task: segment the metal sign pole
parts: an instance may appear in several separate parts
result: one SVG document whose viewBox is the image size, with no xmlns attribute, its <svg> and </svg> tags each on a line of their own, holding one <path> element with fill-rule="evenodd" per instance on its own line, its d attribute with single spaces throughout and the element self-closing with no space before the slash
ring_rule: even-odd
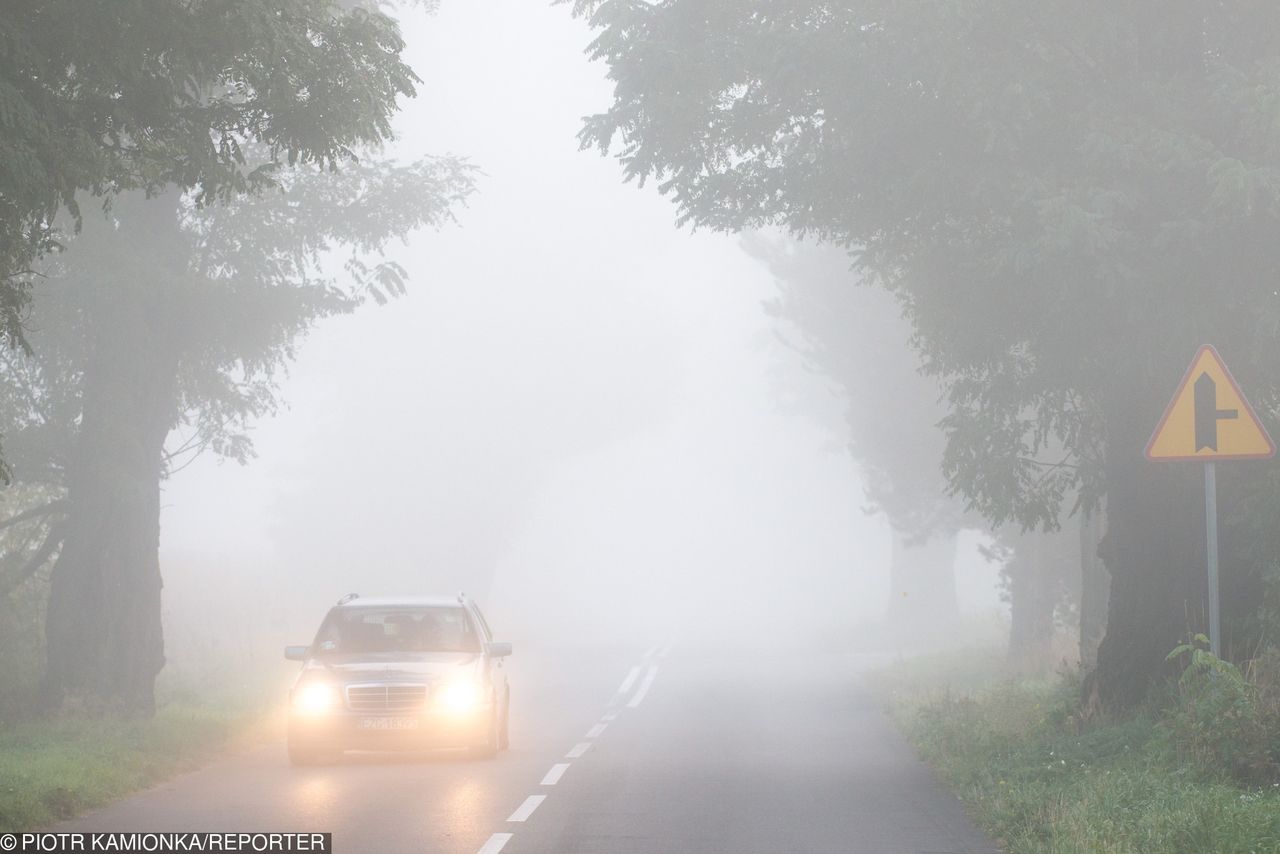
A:
<svg viewBox="0 0 1280 854">
<path fill-rule="evenodd" d="M 1205 464 L 1205 494 L 1207 545 L 1207 560 L 1209 591 L 1208 603 L 1209 613 L 1209 627 L 1211 652 L 1216 656 L 1221 656 L 1219 617 L 1219 588 L 1216 478 L 1215 463 L 1208 460 Z"/>
</svg>

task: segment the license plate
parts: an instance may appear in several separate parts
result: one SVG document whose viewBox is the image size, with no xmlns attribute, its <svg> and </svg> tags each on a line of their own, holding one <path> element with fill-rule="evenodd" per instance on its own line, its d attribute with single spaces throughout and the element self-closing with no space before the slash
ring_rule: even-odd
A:
<svg viewBox="0 0 1280 854">
<path fill-rule="evenodd" d="M 358 720 L 358 728 L 364 730 L 410 730 L 418 728 L 419 720 L 414 717 L 365 717 Z"/>
</svg>

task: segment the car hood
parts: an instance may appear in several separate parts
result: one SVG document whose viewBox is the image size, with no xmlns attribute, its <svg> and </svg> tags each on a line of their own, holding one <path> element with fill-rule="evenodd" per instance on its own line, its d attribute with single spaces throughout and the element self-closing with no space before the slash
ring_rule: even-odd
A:
<svg viewBox="0 0 1280 854">
<path fill-rule="evenodd" d="M 362 681 L 399 681 L 430 682 L 466 674 L 473 670 L 480 658 L 479 653 L 459 652 L 436 652 L 432 653 L 385 653 L 362 655 L 339 654 L 309 659 L 303 670 L 302 677 L 314 677 L 327 673 L 346 683 Z"/>
</svg>

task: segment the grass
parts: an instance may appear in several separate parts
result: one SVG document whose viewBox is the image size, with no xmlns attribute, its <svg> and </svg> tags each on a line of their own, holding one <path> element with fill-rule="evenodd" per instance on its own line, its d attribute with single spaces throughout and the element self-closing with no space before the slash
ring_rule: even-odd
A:
<svg viewBox="0 0 1280 854">
<path fill-rule="evenodd" d="M 218 695 L 197 700 L 180 694 L 164 701 L 151 720 L 119 720 L 67 715 L 50 719 L 0 723 L 0 831 L 18 831 L 39 828 L 111 802 L 181 772 L 192 770 L 229 748 L 258 740 L 277 723 L 269 708 L 257 697 Z"/>
<path fill-rule="evenodd" d="M 910 661 L 877 678 L 875 685 L 896 720 L 923 756 L 960 797 L 977 823 L 1011 852 L 1183 852 L 1189 854 L 1280 851 L 1280 783 L 1245 789 L 1228 778 L 1185 765 L 1157 704 L 1126 718 L 1082 725 L 1075 715 L 1079 688 L 1073 677 L 1015 678 L 981 662 L 999 660 L 999 653 L 975 653 Z"/>
</svg>

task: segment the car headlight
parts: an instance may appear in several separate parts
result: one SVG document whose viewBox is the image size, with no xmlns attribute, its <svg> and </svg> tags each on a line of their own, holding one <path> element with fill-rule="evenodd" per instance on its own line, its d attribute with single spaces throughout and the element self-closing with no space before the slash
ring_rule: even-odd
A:
<svg viewBox="0 0 1280 854">
<path fill-rule="evenodd" d="M 336 708 L 340 703 L 340 697 L 336 686 L 327 683 L 313 682 L 296 688 L 293 695 L 293 708 L 300 713 L 309 714 L 321 714 Z"/>
<path fill-rule="evenodd" d="M 434 697 L 436 705 L 443 710 L 456 714 L 465 714 L 473 711 L 481 704 L 481 686 L 472 680 L 459 680 L 444 683 L 436 690 Z"/>
</svg>

